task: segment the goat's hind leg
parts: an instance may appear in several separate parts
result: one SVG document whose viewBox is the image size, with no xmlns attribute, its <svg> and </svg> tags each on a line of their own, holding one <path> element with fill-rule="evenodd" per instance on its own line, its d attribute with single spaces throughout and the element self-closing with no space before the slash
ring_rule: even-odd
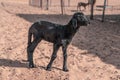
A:
<svg viewBox="0 0 120 80">
<path fill-rule="evenodd" d="M 41 40 L 41 38 L 35 38 L 31 44 L 32 45 L 29 45 L 27 49 L 27 52 L 28 56 L 27 54 L 29 63 L 29 68 L 33 68 L 34 67 L 33 58 L 33 53 L 36 47 Z"/>
<path fill-rule="evenodd" d="M 51 69 L 52 64 L 55 59 L 57 56 L 57 52 L 60 47 L 60 45 L 56 44 L 54 44 L 53 47 L 53 51 L 50 62 L 49 63 L 47 66 L 46 70 L 50 71 Z"/>
<path fill-rule="evenodd" d="M 31 45 L 33 42 L 34 39 L 35 41 L 35 34 L 34 34 L 30 32 L 29 32 L 28 36 L 28 40 L 27 53 L 27 61 L 29 61 L 29 59 L 30 49 L 29 49 Z"/>
</svg>

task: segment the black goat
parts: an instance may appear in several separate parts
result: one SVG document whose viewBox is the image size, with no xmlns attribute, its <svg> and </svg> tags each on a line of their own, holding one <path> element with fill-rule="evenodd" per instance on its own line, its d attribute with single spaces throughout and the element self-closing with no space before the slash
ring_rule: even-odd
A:
<svg viewBox="0 0 120 80">
<path fill-rule="evenodd" d="M 54 44 L 53 47 L 53 51 L 50 62 L 47 66 L 46 70 L 51 70 L 51 66 L 53 62 L 57 56 L 57 54 L 56 56 L 58 50 L 60 47 L 61 45 L 62 47 L 63 55 L 64 59 L 63 66 L 63 71 L 68 71 L 66 63 L 67 63 L 67 51 L 66 51 L 68 46 L 72 39 L 75 34 L 81 25 L 82 26 L 87 26 L 87 25 L 89 22 L 84 14 L 79 12 L 80 13 L 75 13 L 70 21 L 67 25 L 63 25 L 55 24 L 50 22 L 44 21 L 40 21 L 36 22 L 30 27 L 28 35 L 28 45 L 27 50 L 29 65 L 30 68 L 33 68 L 34 67 L 33 58 L 33 54 L 34 50 L 38 44 L 42 39 L 53 43 Z M 32 34 L 33 36 L 33 40 L 31 43 Z"/>
</svg>

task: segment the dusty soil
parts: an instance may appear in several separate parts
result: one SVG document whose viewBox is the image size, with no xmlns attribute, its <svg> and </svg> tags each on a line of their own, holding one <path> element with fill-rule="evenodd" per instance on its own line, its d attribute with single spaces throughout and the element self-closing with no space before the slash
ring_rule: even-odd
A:
<svg viewBox="0 0 120 80">
<path fill-rule="evenodd" d="M 82 26 L 76 34 L 71 43 L 68 49 L 68 64 L 69 72 L 63 72 L 62 69 L 63 58 L 61 48 L 59 51 L 56 59 L 54 63 L 53 64 L 52 71 L 46 71 L 45 68 L 49 61 L 51 56 L 52 50 L 52 44 L 45 41 L 42 41 L 37 47 L 34 53 L 34 62 L 36 66 L 35 68 L 31 69 L 28 68 L 28 64 L 26 61 L 26 57 L 27 37 L 27 33 L 29 28 L 32 23 L 38 20 L 44 20 L 53 22 L 61 24 L 65 24 L 69 21 L 71 17 L 74 12 L 67 11 L 69 12 L 65 14 L 67 15 L 62 15 L 58 14 L 61 12 L 58 12 L 53 9 L 55 11 L 48 10 L 50 11 L 42 10 L 39 8 L 29 6 L 27 0 L 0 0 L 0 53 L 0 80 L 120 80 L 120 22 L 119 22 L 108 20 L 103 23 L 102 23 L 98 20 L 98 16 L 95 16 L 95 20 L 92 20 L 90 25 L 86 27 Z M 89 12 L 85 12 L 87 16 Z M 108 16 L 109 18 L 112 16 Z"/>
</svg>

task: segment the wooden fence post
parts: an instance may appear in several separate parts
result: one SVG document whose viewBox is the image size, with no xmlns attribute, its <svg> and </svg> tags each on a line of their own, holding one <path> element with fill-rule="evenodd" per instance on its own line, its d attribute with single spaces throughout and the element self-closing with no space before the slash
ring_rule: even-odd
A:
<svg viewBox="0 0 120 80">
<path fill-rule="evenodd" d="M 68 0 L 68 7 L 70 7 L 70 0 Z"/>
<path fill-rule="evenodd" d="M 102 22 L 104 22 L 104 18 L 106 6 L 106 0 L 104 0 L 104 4 L 102 17 Z"/>
<path fill-rule="evenodd" d="M 47 0 L 46 5 L 46 10 L 50 9 L 49 8 L 49 0 Z"/>
<path fill-rule="evenodd" d="M 42 10 L 42 0 L 40 0 L 40 6 Z"/>
<path fill-rule="evenodd" d="M 88 0 L 88 3 L 92 4 L 91 5 L 91 12 L 90 19 L 93 20 L 94 7 L 94 6 L 96 2 L 96 0 Z"/>
<path fill-rule="evenodd" d="M 92 0 L 91 7 L 91 12 L 90 19 L 93 20 L 93 9 L 94 5 L 93 7 L 93 2 Z"/>
<path fill-rule="evenodd" d="M 64 13 L 64 2 L 65 1 L 61 0 L 61 10 L 62 16 Z"/>
</svg>

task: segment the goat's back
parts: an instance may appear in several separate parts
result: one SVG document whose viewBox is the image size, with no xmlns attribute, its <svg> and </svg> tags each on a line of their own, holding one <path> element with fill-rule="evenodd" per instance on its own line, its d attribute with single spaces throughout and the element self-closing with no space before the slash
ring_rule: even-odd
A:
<svg viewBox="0 0 120 80">
<path fill-rule="evenodd" d="M 38 36 L 47 41 L 51 42 L 55 42 L 57 39 L 57 38 L 61 39 L 65 36 L 64 32 L 65 34 L 65 26 L 53 23 L 45 21 L 40 21 L 36 22 L 32 25 L 31 30 L 32 32 L 34 29 L 33 35 L 35 33 L 36 34 L 37 32 L 37 36 Z"/>
</svg>

